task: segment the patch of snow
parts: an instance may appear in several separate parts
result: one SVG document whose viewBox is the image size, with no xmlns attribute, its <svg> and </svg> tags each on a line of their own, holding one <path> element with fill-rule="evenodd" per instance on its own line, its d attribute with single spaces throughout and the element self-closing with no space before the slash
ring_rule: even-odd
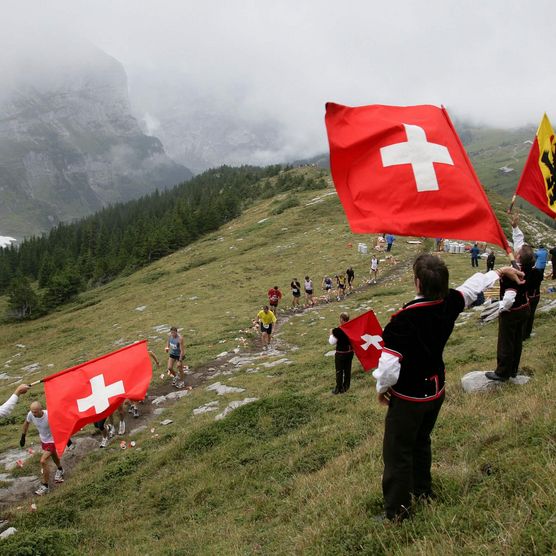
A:
<svg viewBox="0 0 556 556">
<path fill-rule="evenodd" d="M 16 239 L 9 236 L 1 236 L 0 234 L 0 247 L 7 247 L 12 243 L 17 241 Z"/>
<path fill-rule="evenodd" d="M 264 218 L 258 221 L 257 223 L 260 224 L 265 222 L 270 218 L 266 217 L 268 218 Z"/>
<path fill-rule="evenodd" d="M 141 305 L 143 306 L 139 306 L 135 308 L 135 310 L 141 312 L 145 310 L 147 306 L 145 305 Z"/>
<path fill-rule="evenodd" d="M 16 347 L 22 349 L 26 348 L 26 345 L 20 344 L 16 344 Z"/>
<path fill-rule="evenodd" d="M 167 324 L 160 324 L 162 325 L 157 325 L 153 327 L 153 330 L 158 333 L 168 333 L 170 330 L 170 326 Z"/>
<path fill-rule="evenodd" d="M 331 350 L 324 354 L 325 357 L 330 357 L 334 355 L 335 355 L 335 350 Z"/>
<path fill-rule="evenodd" d="M 507 166 L 502 166 L 504 167 L 500 167 L 499 169 L 502 173 L 506 174 L 516 171 L 512 168 Z"/>
</svg>

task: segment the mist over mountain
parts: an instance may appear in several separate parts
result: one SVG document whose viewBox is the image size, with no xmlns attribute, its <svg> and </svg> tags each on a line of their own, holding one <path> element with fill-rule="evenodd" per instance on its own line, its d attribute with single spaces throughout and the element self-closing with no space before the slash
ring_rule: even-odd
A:
<svg viewBox="0 0 556 556">
<path fill-rule="evenodd" d="M 160 140 L 143 132 L 131 112 L 125 71 L 121 63 L 94 46 L 78 40 L 58 39 L 51 36 L 44 51 L 22 48 L 20 42 L 13 44 L 14 49 L 4 52 L 0 60 L 0 69 L 4 78 L 0 91 L 0 233 L 18 237 L 47 230 L 59 221 L 73 220 L 113 203 L 138 197 L 159 188 L 170 186 L 190 178 L 191 172 L 168 157 Z"/>
<path fill-rule="evenodd" d="M 277 120 L 274 114 L 253 109 L 248 100 L 248 95 L 240 86 L 232 92 L 200 90 L 194 80 L 178 72 L 171 74 L 145 70 L 135 71 L 130 69 L 130 94 L 132 109 L 145 133 L 159 137 L 170 157 L 177 162 L 185 165 L 196 173 L 225 164 L 235 166 L 245 164 L 264 165 L 291 161 L 305 152 L 303 147 L 292 142 L 286 132 L 285 122 Z"/>
</svg>

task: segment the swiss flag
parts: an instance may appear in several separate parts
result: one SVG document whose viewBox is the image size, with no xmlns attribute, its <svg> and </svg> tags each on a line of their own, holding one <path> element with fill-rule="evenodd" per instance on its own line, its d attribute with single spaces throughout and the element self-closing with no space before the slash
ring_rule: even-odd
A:
<svg viewBox="0 0 556 556">
<path fill-rule="evenodd" d="M 326 123 L 330 148 L 330 160 L 332 176 L 351 228 L 354 233 L 386 232 L 407 236 L 439 237 L 486 241 L 509 249 L 506 238 L 445 109 L 427 105 L 403 107 L 374 105 L 352 108 L 328 102 L 326 106 Z"/>
<path fill-rule="evenodd" d="M 83 364 L 65 370 L 43 379 L 50 427 L 58 454 L 62 454 L 70 437 L 84 426 L 107 417 L 127 398 L 137 400 L 144 399 L 152 376 L 152 368 L 147 348 L 146 341 L 141 341 Z"/>
<path fill-rule="evenodd" d="M 361 364 L 366 372 L 377 367 L 383 345 L 382 333 L 382 329 L 373 311 L 371 310 L 339 326 L 349 338 L 353 349 Z"/>
</svg>

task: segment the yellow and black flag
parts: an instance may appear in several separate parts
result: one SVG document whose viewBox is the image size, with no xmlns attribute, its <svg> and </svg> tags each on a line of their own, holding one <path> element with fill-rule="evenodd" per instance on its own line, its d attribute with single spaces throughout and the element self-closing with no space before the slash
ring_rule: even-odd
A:
<svg viewBox="0 0 556 556">
<path fill-rule="evenodd" d="M 535 137 L 515 194 L 526 200 L 552 218 L 556 220 L 556 145 L 555 134 L 547 115 L 545 114 L 540 124 Z"/>
</svg>

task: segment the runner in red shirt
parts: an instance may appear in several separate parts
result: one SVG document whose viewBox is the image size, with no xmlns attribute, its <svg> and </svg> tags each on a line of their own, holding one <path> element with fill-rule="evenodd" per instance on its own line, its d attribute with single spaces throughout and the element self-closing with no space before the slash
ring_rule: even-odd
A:
<svg viewBox="0 0 556 556">
<path fill-rule="evenodd" d="M 279 286 L 275 286 L 268 290 L 268 296 L 270 309 L 276 316 L 277 312 L 277 307 L 279 302 L 282 297 L 282 294 L 278 287 Z"/>
</svg>

